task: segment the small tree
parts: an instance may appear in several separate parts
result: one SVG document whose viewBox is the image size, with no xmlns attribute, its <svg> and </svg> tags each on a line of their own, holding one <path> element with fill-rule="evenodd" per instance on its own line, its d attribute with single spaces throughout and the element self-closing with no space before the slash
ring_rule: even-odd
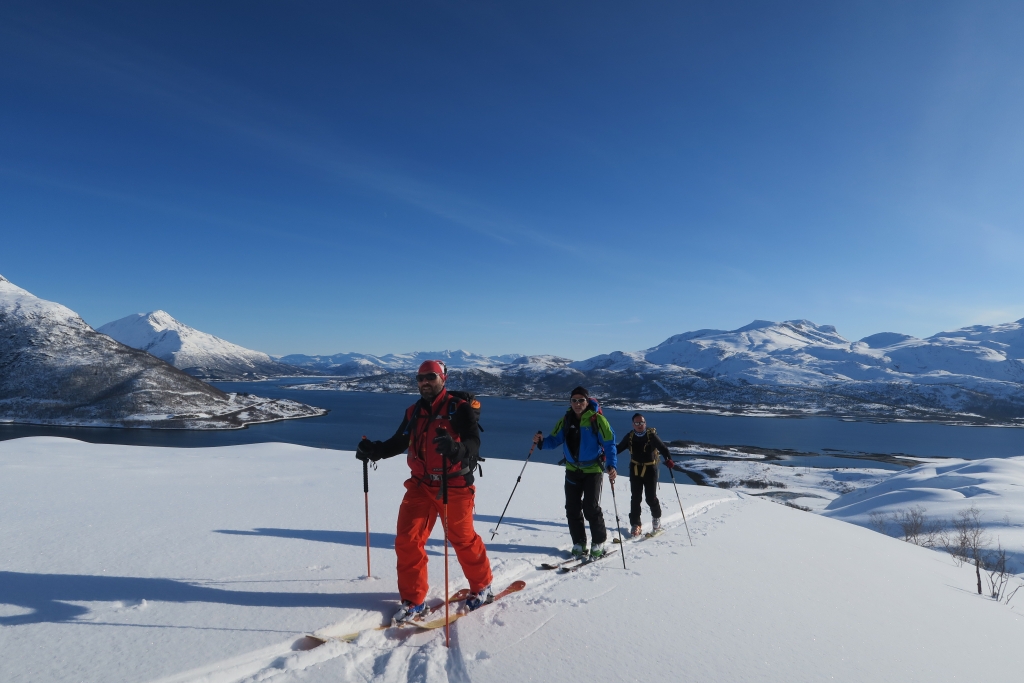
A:
<svg viewBox="0 0 1024 683">
<path fill-rule="evenodd" d="M 1001 543 L 997 539 L 997 549 L 986 554 L 985 559 L 986 578 L 988 582 L 990 596 L 997 601 L 1002 601 L 1006 593 L 1007 586 L 1011 574 L 1008 570 L 1008 562 L 1005 549 L 1002 548 Z"/>
<path fill-rule="evenodd" d="M 956 539 L 953 543 L 957 551 L 965 561 L 970 561 L 975 565 L 978 595 L 982 594 L 981 568 L 984 561 L 984 552 L 988 545 L 990 539 L 984 532 L 981 522 L 980 511 L 973 505 L 969 508 L 960 510 L 956 515 L 953 521 L 953 528 Z"/>
</svg>

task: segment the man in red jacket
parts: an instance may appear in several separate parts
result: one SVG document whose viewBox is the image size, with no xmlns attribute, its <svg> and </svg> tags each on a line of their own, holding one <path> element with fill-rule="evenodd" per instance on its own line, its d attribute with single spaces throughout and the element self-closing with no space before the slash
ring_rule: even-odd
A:
<svg viewBox="0 0 1024 683">
<path fill-rule="evenodd" d="M 429 585 L 425 544 L 439 515 L 443 514 L 441 486 L 446 460 L 448 493 L 447 527 L 448 537 L 470 585 L 471 593 L 466 603 L 471 610 L 494 600 L 491 588 L 492 574 L 484 543 L 473 527 L 474 497 L 473 472 L 479 453 L 478 403 L 453 394 L 445 388 L 447 368 L 441 361 L 429 360 L 421 364 L 416 377 L 421 398 L 406 411 L 403 421 L 393 437 L 383 442 L 364 439 L 358 445 L 356 457 L 363 461 L 392 457 L 408 449 L 407 461 L 412 475 L 405 483 L 406 492 L 399 510 L 396 542 L 398 584 L 402 607 L 394 618 L 397 624 L 412 619 L 423 613 Z"/>
</svg>

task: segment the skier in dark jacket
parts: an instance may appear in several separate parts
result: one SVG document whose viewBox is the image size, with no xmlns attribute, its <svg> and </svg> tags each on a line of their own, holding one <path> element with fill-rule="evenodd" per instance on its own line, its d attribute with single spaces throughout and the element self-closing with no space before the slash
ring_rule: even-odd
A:
<svg viewBox="0 0 1024 683">
<path fill-rule="evenodd" d="M 447 368 L 441 361 L 430 360 L 422 363 L 416 376 L 421 398 L 406 410 L 403 421 L 394 435 L 386 441 L 371 441 L 365 438 L 358 445 L 356 457 L 362 460 L 377 460 L 394 456 L 408 449 L 407 461 L 412 475 L 405 483 L 406 491 L 399 510 L 395 543 L 398 583 L 402 607 L 393 620 L 401 622 L 416 618 L 424 612 L 428 585 L 426 542 L 438 517 L 443 513 L 441 486 L 447 461 L 448 508 L 447 513 L 447 534 L 469 583 L 471 592 L 465 604 L 472 610 L 493 600 L 491 569 L 484 542 L 474 529 L 473 520 L 475 497 L 473 470 L 478 459 L 480 443 L 478 421 L 479 403 L 458 392 L 449 392 L 445 387 Z"/>
<path fill-rule="evenodd" d="M 644 493 L 653 518 L 652 534 L 660 530 L 662 511 L 657 495 L 658 471 L 658 457 L 659 453 L 664 457 L 666 466 L 671 467 L 675 464 L 669 459 L 669 450 L 657 434 L 655 429 L 647 426 L 643 414 L 637 413 L 632 417 L 633 428 L 617 446 L 619 452 L 629 452 L 631 456 L 629 475 L 630 475 L 631 503 L 629 518 L 632 536 L 636 537 L 642 535 L 641 514 L 641 499 Z"/>
<path fill-rule="evenodd" d="M 589 556 L 595 559 L 606 553 L 607 532 L 600 503 L 604 474 L 607 470 L 610 483 L 614 486 L 617 464 L 614 432 L 604 415 L 597 412 L 598 404 L 582 386 L 571 391 L 570 408 L 556 424 L 550 435 L 546 438 L 538 431 L 533 440 L 542 449 L 550 449 L 562 445 L 566 468 L 565 481 L 566 513 L 571 537 L 574 543 L 571 553 L 578 558 L 588 556 L 585 519 L 589 522 L 592 539 Z"/>
</svg>

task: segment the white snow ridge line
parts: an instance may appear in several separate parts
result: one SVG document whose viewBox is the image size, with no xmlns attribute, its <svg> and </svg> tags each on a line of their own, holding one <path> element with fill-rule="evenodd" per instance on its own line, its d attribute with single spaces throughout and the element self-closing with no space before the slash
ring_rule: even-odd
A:
<svg viewBox="0 0 1024 683">
<path fill-rule="evenodd" d="M 701 502 L 690 507 L 685 510 L 687 518 L 706 513 L 720 504 L 728 502 L 733 502 L 738 500 L 738 496 L 734 495 L 733 496 L 710 500 Z M 668 507 L 668 502 L 662 504 Z"/>
</svg>

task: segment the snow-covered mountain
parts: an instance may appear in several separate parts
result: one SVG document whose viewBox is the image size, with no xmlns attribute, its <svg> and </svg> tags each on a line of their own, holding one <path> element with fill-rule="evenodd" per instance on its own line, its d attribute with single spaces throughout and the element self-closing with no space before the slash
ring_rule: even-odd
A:
<svg viewBox="0 0 1024 683">
<path fill-rule="evenodd" d="M 758 384 L 821 386 L 839 381 L 886 381 L 949 382 L 953 376 L 957 383 L 972 384 L 978 379 L 1022 384 L 1024 376 L 1024 320 L 997 326 L 978 326 L 937 334 L 925 340 L 894 333 L 880 333 L 852 343 L 838 334 L 832 325 L 819 326 L 803 319 L 779 323 L 757 321 L 733 331 L 703 330 L 677 335 L 654 347 L 640 352 L 602 355 L 572 364 L 579 370 L 642 370 L 654 367 L 685 369 L 709 377 L 728 377 Z"/>
<path fill-rule="evenodd" d="M 523 357 L 507 363 L 491 357 L 490 364 L 454 366 L 451 380 L 457 386 L 495 395 L 561 399 L 575 384 L 584 384 L 612 405 L 634 405 L 717 412 L 775 415 L 813 414 L 863 417 L 1024 424 L 1024 320 L 993 326 L 973 326 L 920 339 L 896 333 L 879 333 L 854 342 L 843 338 L 834 327 L 801 320 L 774 322 L 760 320 L 735 330 L 700 330 L 676 335 L 653 347 L 639 351 L 618 351 L 578 361 L 545 356 Z M 332 384 L 334 388 L 386 391 L 414 389 L 406 368 L 360 375 L 356 370 Z"/>
<path fill-rule="evenodd" d="M 248 395 L 226 394 L 188 375 L 148 353 L 131 348 L 93 330 L 81 317 L 63 305 L 41 299 L 0 277 L 0 421 L 43 424 L 210 429 L 242 427 L 247 424 L 323 414 L 323 410 L 291 401 L 270 400 Z"/>
<path fill-rule="evenodd" d="M 525 358 L 520 354 L 510 354 L 490 357 L 459 350 L 446 350 L 440 351 L 377 355 L 357 353 L 340 353 L 332 355 L 313 355 L 295 354 L 284 356 L 278 359 L 282 363 L 339 376 L 361 376 L 377 374 L 383 374 L 388 371 L 415 371 L 422 362 L 429 359 L 442 360 L 450 368 L 495 368 Z"/>
<path fill-rule="evenodd" d="M 188 374 L 209 381 L 250 380 L 310 374 L 305 370 L 275 360 L 267 354 L 245 348 L 181 323 L 165 311 L 159 310 L 145 314 L 134 314 L 103 325 L 97 331 L 133 348 L 145 351 L 167 362 Z"/>
</svg>

